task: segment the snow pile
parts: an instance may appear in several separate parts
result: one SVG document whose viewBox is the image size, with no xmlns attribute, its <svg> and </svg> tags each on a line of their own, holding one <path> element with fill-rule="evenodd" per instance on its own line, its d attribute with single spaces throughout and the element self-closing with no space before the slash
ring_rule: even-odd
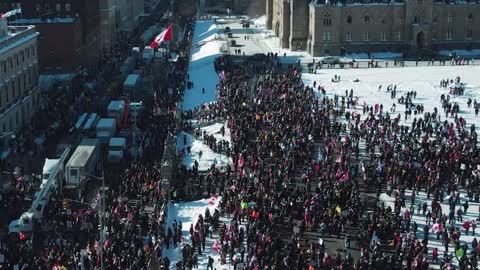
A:
<svg viewBox="0 0 480 270">
<path fill-rule="evenodd" d="M 190 134 L 185 132 L 181 132 L 177 137 L 177 153 L 181 153 L 183 155 L 182 164 L 189 168 L 189 169 L 193 167 L 196 160 L 199 164 L 199 171 L 206 171 L 210 169 L 213 163 L 216 166 L 221 166 L 223 167 L 233 162 L 233 160 L 225 155 L 224 154 L 216 153 L 206 144 L 202 140 L 197 140 L 194 136 Z M 187 147 L 190 147 L 190 155 L 186 152 Z M 186 139 L 186 144 L 184 144 L 184 135 Z M 203 154 L 200 157 L 200 152 Z"/>
<path fill-rule="evenodd" d="M 216 138 L 217 142 L 224 141 L 229 142 L 227 143 L 231 144 L 231 135 L 230 130 L 227 126 L 226 123 L 216 123 L 211 125 L 200 128 L 203 134 L 204 130 L 207 134 L 212 135 Z M 222 136 L 221 131 L 222 126 L 225 130 L 224 136 Z"/>
<path fill-rule="evenodd" d="M 181 250 L 182 245 L 191 244 L 191 238 L 189 230 L 191 225 L 196 223 L 200 214 L 204 216 L 207 207 L 212 215 L 219 204 L 221 197 L 199 200 L 197 201 L 169 204 L 168 209 L 167 225 L 165 228 L 167 233 L 168 228 L 172 226 L 174 219 L 178 222 L 182 222 L 182 243 L 180 244 L 174 250 L 172 242 L 168 251 L 164 246 L 163 255 L 169 258 L 171 262 L 171 266 L 175 265 L 177 261 L 182 260 L 182 254 Z M 225 269 L 229 269 L 228 264 L 222 266 L 220 263 L 220 256 L 212 249 L 214 240 L 207 237 L 205 252 L 198 256 L 198 261 L 199 269 L 206 269 L 208 262 L 208 257 L 209 255 L 215 259 L 213 267 L 218 270 Z M 219 238 L 214 236 L 215 239 Z"/>
<path fill-rule="evenodd" d="M 194 32 L 189 70 L 190 79 L 193 83 L 193 88 L 185 90 L 183 102 L 183 110 L 191 110 L 205 103 L 215 101 L 217 100 L 216 91 L 216 86 L 218 82 L 218 76 L 215 71 L 213 63 L 216 57 L 220 56 L 222 46 L 226 42 L 217 39 L 217 27 L 212 21 L 197 21 Z M 205 88 L 205 93 L 202 93 L 202 88 Z"/>
<path fill-rule="evenodd" d="M 261 16 L 253 20 L 254 24 L 258 26 L 265 26 L 266 24 L 266 15 L 262 15 L 264 16 Z"/>
</svg>

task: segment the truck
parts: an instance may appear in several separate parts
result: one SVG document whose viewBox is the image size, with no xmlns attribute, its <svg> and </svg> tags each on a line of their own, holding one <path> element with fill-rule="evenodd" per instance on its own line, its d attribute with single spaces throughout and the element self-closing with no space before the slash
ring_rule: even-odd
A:
<svg viewBox="0 0 480 270">
<path fill-rule="evenodd" d="M 42 183 L 39 189 L 43 189 L 46 185 L 51 174 L 54 169 L 59 165 L 60 159 L 50 159 L 46 158 L 42 173 Z M 64 168 L 63 164 L 62 163 L 59 169 L 59 172 L 55 178 L 55 180 L 53 183 L 52 187 L 52 191 L 57 191 L 63 180 Z"/>
<path fill-rule="evenodd" d="M 133 74 L 129 74 L 125 80 L 123 86 L 123 95 L 131 98 L 135 98 L 136 91 L 140 90 L 138 89 L 140 85 L 141 81 L 141 75 L 139 74 L 131 73 Z"/>
<path fill-rule="evenodd" d="M 77 147 L 67 163 L 65 170 L 66 172 L 66 183 L 69 188 L 76 188 L 80 194 L 83 190 L 87 184 L 89 180 L 91 175 L 95 175 L 95 173 L 99 167 L 99 161 L 101 156 L 100 149 L 100 144 L 99 140 L 95 138 L 94 139 L 88 138 L 90 139 L 83 139 Z"/>
<path fill-rule="evenodd" d="M 57 180 L 61 175 L 61 170 L 63 170 L 63 166 L 64 162 L 67 158 L 70 152 L 70 148 L 66 147 L 63 152 L 59 159 L 55 161 L 49 162 L 48 166 L 48 174 L 47 181 L 44 183 L 39 192 L 35 192 L 31 207 L 25 212 L 21 215 L 19 219 L 14 220 L 10 223 L 8 228 L 9 234 L 30 233 L 33 231 L 34 223 L 42 221 L 44 211 L 46 206 L 49 202 L 53 193 L 53 187 L 58 184 Z"/>
<path fill-rule="evenodd" d="M 124 157 L 126 149 L 126 138 L 118 137 L 114 137 L 110 139 L 108 147 L 108 151 L 107 160 L 111 163 L 119 163 Z"/>
<path fill-rule="evenodd" d="M 97 125 L 96 130 L 96 134 L 97 138 L 99 138 L 103 139 L 108 138 L 108 139 L 116 135 L 116 119 L 114 118 L 101 118 Z"/>
<path fill-rule="evenodd" d="M 111 100 L 107 108 L 107 116 L 110 118 L 115 118 L 118 126 L 119 125 L 122 123 L 125 113 L 125 105 L 126 105 L 124 100 Z"/>
</svg>

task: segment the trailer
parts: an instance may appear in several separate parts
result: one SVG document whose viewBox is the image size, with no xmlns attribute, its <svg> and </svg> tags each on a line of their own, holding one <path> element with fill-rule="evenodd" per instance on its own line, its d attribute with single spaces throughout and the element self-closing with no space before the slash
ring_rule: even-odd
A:
<svg viewBox="0 0 480 270">
<path fill-rule="evenodd" d="M 67 186 L 73 186 L 77 188 L 81 191 L 85 187 L 87 183 L 90 178 L 90 175 L 94 175 L 97 170 L 99 164 L 100 156 L 100 144 L 98 139 L 83 139 L 74 152 L 68 162 L 66 166 L 66 172 Z"/>
</svg>

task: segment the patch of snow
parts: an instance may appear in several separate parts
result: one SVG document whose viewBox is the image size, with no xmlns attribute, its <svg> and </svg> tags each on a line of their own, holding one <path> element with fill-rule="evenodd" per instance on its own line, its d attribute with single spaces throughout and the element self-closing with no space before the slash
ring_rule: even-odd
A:
<svg viewBox="0 0 480 270">
<path fill-rule="evenodd" d="M 182 107 L 185 111 L 193 109 L 203 104 L 217 100 L 216 89 L 219 79 L 213 65 L 215 58 L 221 55 L 221 49 L 225 41 L 217 39 L 217 26 L 211 21 L 197 21 L 195 27 L 192 43 L 191 57 L 188 71 L 189 73 L 190 79 L 193 83 L 193 88 L 185 90 Z M 202 93 L 202 88 L 205 88 L 205 93 Z"/>
<path fill-rule="evenodd" d="M 200 128 L 201 130 L 206 132 L 207 134 L 212 135 L 216 138 L 217 142 L 224 141 L 229 142 L 227 143 L 231 144 L 231 135 L 230 130 L 227 126 L 225 122 L 221 123 L 217 123 L 207 126 Z M 225 134 L 223 137 L 220 131 L 223 126 L 225 129 Z"/>
<path fill-rule="evenodd" d="M 397 104 L 395 113 L 389 113 L 394 117 L 401 113 L 402 123 L 405 123 L 404 115 L 405 109 L 404 105 L 398 104 L 398 100 L 402 95 L 406 97 L 406 92 L 411 91 L 417 91 L 417 98 L 412 100 L 414 104 L 422 104 L 425 108 L 425 112 L 433 112 L 435 106 L 441 113 L 441 121 L 445 120 L 445 115 L 442 111 L 440 99 L 440 95 L 445 94 L 449 94 L 449 88 L 444 88 L 439 86 L 441 80 L 448 79 L 454 79 L 459 75 L 462 83 L 466 83 L 465 94 L 458 96 L 451 96 L 450 101 L 459 104 L 460 110 L 459 117 L 463 117 L 466 120 L 468 128 L 472 123 L 478 128 L 480 125 L 480 117 L 476 116 L 473 107 L 468 108 L 467 103 L 468 99 L 476 99 L 480 102 L 480 79 L 478 75 L 480 72 L 480 66 L 432 66 L 373 69 L 323 69 L 317 70 L 317 74 L 302 73 L 302 77 L 305 84 L 312 86 L 315 81 L 324 87 L 328 96 L 332 97 L 336 94 L 340 96 L 345 96 L 345 90 L 353 89 L 353 93 L 354 97 L 358 97 L 357 107 L 352 109 L 362 114 L 362 105 L 365 101 L 366 105 L 383 104 L 384 112 L 389 112 L 393 104 Z M 397 92 L 396 99 L 390 99 L 390 92 L 386 92 L 386 87 L 391 84 L 397 85 Z M 413 114 L 406 122 L 407 126 L 411 123 L 415 117 L 421 117 Z M 341 82 L 332 82 L 331 80 L 335 75 L 340 76 Z M 357 78 L 359 82 L 354 82 Z M 379 90 L 380 85 L 383 87 Z"/>
<path fill-rule="evenodd" d="M 216 153 L 206 144 L 202 141 L 198 140 L 192 135 L 182 131 L 177 137 L 177 153 L 183 153 L 182 164 L 191 169 L 194 165 L 196 160 L 199 164 L 199 171 L 206 171 L 210 169 L 213 163 L 217 166 L 225 166 L 229 164 L 233 163 L 233 160 L 225 155 L 224 154 Z M 190 147 L 191 153 L 189 156 L 186 152 L 187 147 Z M 186 144 L 184 144 L 184 135 L 186 139 Z M 200 158 L 200 152 L 202 152 L 202 156 Z"/>
<path fill-rule="evenodd" d="M 191 244 L 191 238 L 189 230 L 191 225 L 196 223 L 200 214 L 204 216 L 207 207 L 212 215 L 218 207 L 221 197 L 213 198 L 205 199 L 189 202 L 184 202 L 169 204 L 168 208 L 167 223 L 166 230 L 173 225 L 174 218 L 178 222 L 182 222 L 182 243 L 176 246 L 178 247 L 173 249 L 173 244 L 170 245 L 170 249 L 167 249 L 164 245 L 163 255 L 170 259 L 172 268 L 180 260 L 182 260 L 182 256 L 181 247 L 187 244 Z M 207 238 L 205 250 L 202 254 L 198 256 L 198 269 L 206 269 L 208 262 L 208 256 L 211 256 L 214 260 L 214 269 L 221 270 L 232 269 L 232 267 L 227 264 L 223 265 L 220 264 L 220 255 L 213 250 L 213 240 L 208 237 Z M 215 240 L 219 238 L 214 235 Z"/>
<path fill-rule="evenodd" d="M 265 26 L 266 24 L 266 15 L 261 16 L 259 17 L 254 19 L 253 21 L 255 25 L 260 26 Z"/>
</svg>

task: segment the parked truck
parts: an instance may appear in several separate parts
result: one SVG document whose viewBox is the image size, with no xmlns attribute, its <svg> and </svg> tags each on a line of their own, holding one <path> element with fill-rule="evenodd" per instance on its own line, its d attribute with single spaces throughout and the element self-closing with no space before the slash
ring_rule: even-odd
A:
<svg viewBox="0 0 480 270">
<path fill-rule="evenodd" d="M 116 134 L 116 119 L 114 118 L 102 118 L 98 123 L 96 129 L 96 137 L 101 139 L 102 140 L 106 139 L 107 141 Z"/>
<path fill-rule="evenodd" d="M 25 212 L 21 215 L 19 219 L 13 220 L 9 225 L 8 229 L 10 234 L 15 234 L 24 233 L 28 234 L 32 232 L 34 225 L 37 221 L 39 224 L 42 220 L 44 211 L 46 206 L 49 202 L 53 193 L 54 187 L 57 183 L 58 178 L 61 177 L 61 172 L 63 169 L 63 165 L 68 156 L 70 152 L 70 148 L 66 147 L 63 151 L 63 153 L 56 162 L 49 162 L 48 166 L 48 177 L 46 182 L 42 184 L 40 191 L 35 193 L 32 203 L 31 207 Z"/>
<path fill-rule="evenodd" d="M 126 147 L 127 147 L 126 143 L 126 139 L 121 137 L 113 137 L 115 138 L 111 138 L 109 142 L 107 160 L 111 163 L 118 163 L 122 161 L 125 155 Z"/>
<path fill-rule="evenodd" d="M 74 152 L 68 162 L 65 169 L 66 173 L 66 179 L 67 189 L 75 189 L 79 195 L 83 192 L 88 182 L 95 173 L 100 169 L 99 165 L 99 161 L 101 157 L 100 144 L 99 140 L 95 138 L 96 139 L 83 139 Z"/>
</svg>

